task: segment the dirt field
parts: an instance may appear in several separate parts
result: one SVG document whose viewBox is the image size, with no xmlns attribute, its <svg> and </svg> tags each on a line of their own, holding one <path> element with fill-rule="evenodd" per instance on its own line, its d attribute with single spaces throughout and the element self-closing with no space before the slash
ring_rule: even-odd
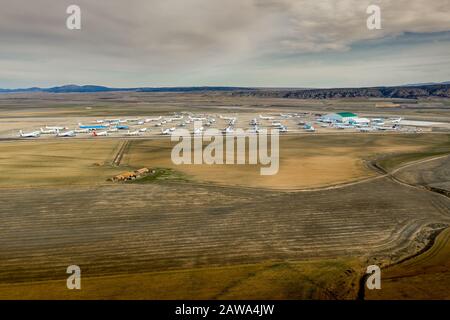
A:
<svg viewBox="0 0 450 320">
<path fill-rule="evenodd" d="M 390 172 L 410 162 L 449 152 L 449 136 L 444 134 L 337 134 L 336 135 L 286 136 L 281 141 L 281 161 L 279 175 L 264 180 L 259 174 L 259 168 L 246 166 L 206 167 L 173 166 L 170 161 L 171 147 L 167 140 L 136 139 L 130 142 L 118 168 L 112 164 L 122 144 L 118 139 L 63 139 L 43 141 L 1 141 L 0 170 L 3 174 L 0 180 L 0 298 L 35 299 L 176 299 L 180 298 L 199 299 L 356 299 L 360 281 L 368 261 L 384 265 L 397 262 L 425 249 L 429 240 L 421 230 L 450 224 L 450 199 L 419 186 L 446 182 L 448 163 L 445 159 L 423 163 L 396 171 L 394 177 L 374 171 L 365 165 L 365 160 L 377 160 Z M 285 99 L 250 99 L 209 95 L 120 94 L 111 93 L 95 95 L 55 95 L 9 95 L 0 97 L 1 122 L 17 119 L 41 124 L 47 118 L 57 123 L 68 117 L 157 115 L 161 112 L 191 110 L 195 112 L 236 113 L 241 111 L 262 113 L 307 110 L 360 110 L 364 114 L 398 115 L 396 108 L 377 109 L 374 105 L 380 101 L 300 101 Z M 448 283 L 448 255 L 448 232 L 435 239 L 437 244 L 424 254 L 425 259 L 401 269 L 402 264 L 386 270 L 386 297 L 414 297 L 412 286 L 401 279 L 411 278 L 418 288 L 427 280 L 438 288 L 436 292 L 424 291 L 424 297 L 449 297 L 443 290 Z M 144 183 L 113 184 L 105 180 L 118 172 L 141 167 L 175 168 L 185 179 L 181 181 L 148 181 Z M 78 292 L 65 290 L 66 266 L 78 264 L 82 270 L 82 290 Z M 413 118 L 432 120 L 448 117 L 437 107 L 424 110 L 409 106 L 401 110 Z"/>
<path fill-rule="evenodd" d="M 173 271 L 146 273 L 89 278 L 83 279 L 82 291 L 70 291 L 65 288 L 65 280 L 44 281 L 33 283 L 6 285 L 0 285 L 0 299 L 153 299 L 157 300 L 172 299 L 283 299 L 349 299 L 355 297 L 359 278 L 357 270 L 361 267 L 357 262 L 340 259 L 334 259 L 315 262 L 297 262 L 269 263 L 210 268 L 201 268 Z"/>
<path fill-rule="evenodd" d="M 0 158 L 0 171 L 4 173 L 0 182 L 0 187 L 30 187 L 54 185 L 103 184 L 110 177 L 124 170 L 112 167 L 110 163 L 120 145 L 120 141 L 116 140 L 87 141 L 63 140 L 53 141 L 22 141 L 0 142 L 1 149 Z"/>
<path fill-rule="evenodd" d="M 292 137 L 281 137 L 280 142 L 280 169 L 277 175 L 271 176 L 260 176 L 260 166 L 224 165 L 182 165 L 176 166 L 171 161 L 170 155 L 172 148 L 166 141 L 156 140 L 133 141 L 130 146 L 129 152 L 124 156 L 123 163 L 131 167 L 153 166 L 173 168 L 182 172 L 195 181 L 204 182 L 210 182 L 223 185 L 270 188 L 275 189 L 300 189 L 315 188 L 344 183 L 370 177 L 375 175 L 374 171 L 367 168 L 363 160 L 382 154 L 401 153 L 412 153 L 431 148 L 448 141 L 448 136 L 444 135 L 337 135 L 331 135 Z M 450 153 L 450 144 L 446 148 Z"/>
<path fill-rule="evenodd" d="M 369 299 L 450 299 L 450 293 L 449 289 L 450 279 L 450 229 L 445 229 L 436 239 L 434 244 L 431 249 L 416 257 L 394 266 L 385 269 L 382 273 L 383 284 L 381 290 L 367 291 L 366 298 Z"/>
<path fill-rule="evenodd" d="M 71 264 L 79 264 L 86 278 L 110 275 L 133 275 L 137 273 L 265 262 L 303 261 L 344 257 L 363 257 L 391 252 L 408 245 L 417 230 L 424 225 L 446 221 L 449 217 L 449 200 L 429 192 L 401 186 L 385 179 L 334 190 L 292 193 L 200 186 L 189 184 L 126 185 L 70 188 L 49 188 L 14 190 L 4 189 L 0 195 L 2 223 L 0 229 L 2 236 L 0 270 L 0 283 L 10 283 L 64 279 L 66 267 Z M 12 288 L 4 285 L 2 297 Z M 326 287 L 333 287 L 337 283 L 331 282 Z"/>
</svg>

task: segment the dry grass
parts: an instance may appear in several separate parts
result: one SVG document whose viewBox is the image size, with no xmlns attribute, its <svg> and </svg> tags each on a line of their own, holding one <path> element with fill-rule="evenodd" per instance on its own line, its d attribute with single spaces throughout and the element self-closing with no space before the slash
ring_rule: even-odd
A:
<svg viewBox="0 0 450 320">
<path fill-rule="evenodd" d="M 1 142 L 0 170 L 3 174 L 0 180 L 0 187 L 46 186 L 51 185 L 96 184 L 105 183 L 106 179 L 124 170 L 112 167 L 110 163 L 119 145 L 119 141 L 107 140 L 85 141 L 60 139 L 52 141 L 25 141 Z"/>
<path fill-rule="evenodd" d="M 450 299 L 450 292 L 449 288 L 450 282 L 450 229 L 446 229 L 437 237 L 433 246 L 426 252 L 418 256 L 382 271 L 382 290 L 366 290 L 366 299 Z"/>
<path fill-rule="evenodd" d="M 350 299 L 355 298 L 358 284 L 360 264 L 355 261 L 338 259 L 311 262 L 244 265 L 240 265 L 228 267 L 202 268 L 174 271 L 87 278 L 82 277 L 82 290 L 67 290 L 65 279 L 54 281 L 48 281 L 10 285 L 0 285 L 0 299 L 155 299 L 159 300 L 186 299 L 296 299 Z"/>
<path fill-rule="evenodd" d="M 374 172 L 365 167 L 363 160 L 379 154 L 413 152 L 426 149 L 447 139 L 447 137 L 442 135 L 428 136 L 404 135 L 338 135 L 290 136 L 280 138 L 280 168 L 278 174 L 271 176 L 260 176 L 260 166 L 256 165 L 182 165 L 176 166 L 171 161 L 170 155 L 172 148 L 165 140 L 153 140 L 133 141 L 129 151 L 124 158 L 124 163 L 133 167 L 147 166 L 170 167 L 182 172 L 195 181 L 208 182 L 224 185 L 233 185 L 280 189 L 291 189 L 314 188 L 343 183 L 373 176 Z"/>
</svg>

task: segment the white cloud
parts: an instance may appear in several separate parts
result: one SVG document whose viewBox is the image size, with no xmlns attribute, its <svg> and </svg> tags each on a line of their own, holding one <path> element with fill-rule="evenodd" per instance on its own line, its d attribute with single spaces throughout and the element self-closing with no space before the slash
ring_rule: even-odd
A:
<svg viewBox="0 0 450 320">
<path fill-rule="evenodd" d="M 41 72 L 43 81 L 46 75 L 66 77 L 68 72 L 78 79 L 83 78 L 83 72 L 101 81 L 113 72 L 117 75 L 123 72 L 125 77 L 152 79 L 151 74 L 200 72 L 204 74 L 211 70 L 219 70 L 225 67 L 241 69 L 264 58 L 265 63 L 270 63 L 269 57 L 281 58 L 285 55 L 327 52 L 347 52 L 356 42 L 399 35 L 405 32 L 429 33 L 450 30 L 449 0 L 372 0 L 308 0 L 136 0 L 131 2 L 116 0 L 76 0 L 82 11 L 82 31 L 70 31 L 65 28 L 66 8 L 74 1 L 33 0 L 14 0 L 3 4 L 0 13 L 0 63 L 4 68 L 4 74 L 27 78 L 27 67 L 32 78 Z M 369 4 L 378 4 L 382 10 L 382 30 L 371 31 L 366 28 L 366 9 Z"/>
</svg>

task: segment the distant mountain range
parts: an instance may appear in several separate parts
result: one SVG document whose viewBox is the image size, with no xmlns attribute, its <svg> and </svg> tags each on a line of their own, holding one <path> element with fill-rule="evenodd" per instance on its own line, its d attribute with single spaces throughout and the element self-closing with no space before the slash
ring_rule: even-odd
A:
<svg viewBox="0 0 450 320">
<path fill-rule="evenodd" d="M 358 88 L 340 88 L 318 89 L 296 88 L 256 88 L 234 87 L 217 86 L 209 87 L 148 87 L 126 88 L 113 88 L 104 86 L 88 85 L 67 85 L 48 88 L 41 88 L 37 87 L 18 89 L 0 89 L 0 93 L 30 93 L 35 92 L 58 93 L 76 93 L 119 92 L 202 92 L 213 91 L 228 92 L 234 96 L 247 96 L 262 97 L 285 98 L 308 99 L 350 98 L 403 98 L 412 99 L 428 97 L 439 97 L 450 98 L 450 81 L 446 82 L 438 83 L 413 84 L 400 86 Z"/>
<path fill-rule="evenodd" d="M 231 94 L 235 96 L 247 96 L 258 97 L 281 98 L 304 99 L 322 99 L 345 98 L 391 98 L 412 99 L 432 97 L 450 98 L 450 84 L 433 84 L 429 85 L 404 86 L 386 87 L 358 88 L 343 88 L 321 89 L 287 89 L 240 91 L 233 91 Z"/>
<path fill-rule="evenodd" d="M 34 87 L 28 88 L 6 89 L 0 88 L 0 93 L 19 93 L 36 92 L 59 93 L 84 93 L 107 92 L 178 92 L 188 92 L 211 91 L 223 91 L 246 90 L 251 90 L 250 88 L 236 87 L 223 87 L 225 86 L 203 87 L 147 87 L 125 88 L 115 88 L 103 86 L 91 85 L 82 85 L 84 86 L 70 84 L 70 85 L 59 86 L 47 88 Z"/>
</svg>

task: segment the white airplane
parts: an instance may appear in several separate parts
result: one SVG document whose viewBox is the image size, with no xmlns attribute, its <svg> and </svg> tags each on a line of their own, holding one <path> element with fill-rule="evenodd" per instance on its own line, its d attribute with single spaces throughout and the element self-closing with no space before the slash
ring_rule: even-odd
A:
<svg viewBox="0 0 450 320">
<path fill-rule="evenodd" d="M 233 117 L 225 117 L 221 115 L 220 114 L 220 119 L 225 120 L 234 120 L 237 118 Z"/>
<path fill-rule="evenodd" d="M 19 132 L 20 137 L 25 138 L 33 138 L 38 137 L 40 136 L 40 132 L 38 131 L 31 132 L 29 133 L 24 133 L 21 129 Z"/>
<path fill-rule="evenodd" d="M 104 120 L 105 122 L 112 123 L 120 123 L 120 119 L 108 119 Z"/>
<path fill-rule="evenodd" d="M 184 117 L 185 116 L 180 116 L 178 117 L 174 117 L 166 119 L 166 120 L 171 122 L 174 121 L 182 120 Z"/>
<path fill-rule="evenodd" d="M 285 126 L 283 125 L 278 128 L 280 133 L 284 133 L 288 132 L 288 128 Z"/>
<path fill-rule="evenodd" d="M 259 133 L 259 131 L 260 131 L 258 126 L 256 125 L 253 126 L 253 127 L 249 129 L 249 132 L 252 133 Z"/>
<path fill-rule="evenodd" d="M 354 126 L 346 124 L 337 124 L 334 126 L 338 129 L 345 129 L 354 128 Z"/>
<path fill-rule="evenodd" d="M 292 118 L 292 115 L 288 114 L 284 114 L 280 113 L 280 116 L 284 118 Z"/>
<path fill-rule="evenodd" d="M 275 121 L 273 122 L 272 122 L 271 126 L 275 127 L 279 127 L 284 126 L 279 122 Z"/>
<path fill-rule="evenodd" d="M 375 123 L 377 125 L 384 125 L 384 120 L 381 118 L 373 118 L 375 119 L 371 119 L 371 122 Z"/>
<path fill-rule="evenodd" d="M 147 130 L 147 128 L 141 128 L 140 127 L 139 132 L 146 132 Z"/>
<path fill-rule="evenodd" d="M 402 120 L 401 116 L 400 118 L 396 118 L 390 119 L 391 122 L 395 124 L 399 124 Z"/>
<path fill-rule="evenodd" d="M 163 124 L 159 122 L 155 124 L 155 127 L 159 127 Z"/>
<path fill-rule="evenodd" d="M 98 132 L 94 130 L 92 134 L 94 137 L 101 136 L 108 136 L 108 132 L 106 131 L 102 131 Z"/>
<path fill-rule="evenodd" d="M 57 132 L 56 136 L 59 137 L 73 137 L 77 135 L 75 133 L 72 129 L 72 131 L 60 132 L 58 129 Z"/>
<path fill-rule="evenodd" d="M 162 119 L 162 116 L 160 116 L 156 118 L 148 118 L 144 120 L 145 122 L 146 123 L 151 122 L 158 121 Z"/>
<path fill-rule="evenodd" d="M 171 133 L 170 129 L 162 129 L 161 132 L 162 135 L 170 135 Z"/>
<path fill-rule="evenodd" d="M 64 130 L 68 129 L 67 127 L 57 126 L 46 126 L 45 128 L 48 130 L 53 130 L 57 131 L 60 130 Z"/>
<path fill-rule="evenodd" d="M 106 121 L 102 120 L 96 120 L 93 122 L 100 124 L 104 123 Z"/>
<path fill-rule="evenodd" d="M 108 133 L 113 132 L 118 132 L 119 129 L 116 127 L 114 128 L 109 128 L 107 131 Z"/>
<path fill-rule="evenodd" d="M 130 119 L 126 119 L 127 122 L 138 122 L 141 120 L 138 118 L 134 118 Z"/>
<path fill-rule="evenodd" d="M 42 128 L 40 128 L 40 133 L 43 134 L 56 134 L 57 130 L 53 129 L 45 130 Z"/>
<path fill-rule="evenodd" d="M 308 132 L 315 132 L 315 128 L 312 126 L 307 126 L 306 128 L 305 126 L 305 131 Z"/>
<path fill-rule="evenodd" d="M 129 131 L 128 129 L 127 133 L 124 134 L 127 136 L 138 136 L 142 134 L 137 130 L 138 131 Z"/>
<path fill-rule="evenodd" d="M 189 116 L 189 119 L 192 121 L 202 121 L 207 119 L 204 117 L 193 117 Z"/>
<path fill-rule="evenodd" d="M 137 125 L 143 125 L 145 122 L 141 120 L 137 122 Z"/>
<path fill-rule="evenodd" d="M 389 127 L 380 125 L 381 126 L 375 126 L 374 128 L 377 130 L 381 131 L 394 130 L 394 128 L 393 127 Z"/>
<path fill-rule="evenodd" d="M 235 132 L 234 131 L 234 128 L 230 126 L 228 126 L 228 127 L 222 130 L 222 132 L 226 134 L 231 133 Z"/>
<path fill-rule="evenodd" d="M 77 133 L 88 133 L 91 131 L 88 129 L 75 129 L 74 132 Z"/>
<path fill-rule="evenodd" d="M 199 128 L 195 128 L 194 130 L 194 134 L 202 134 L 202 133 L 204 129 L 205 128 L 201 127 Z"/>
<path fill-rule="evenodd" d="M 360 128 L 359 131 L 362 132 L 370 132 L 374 131 L 374 129 L 370 127 L 363 127 L 365 128 Z"/>
<path fill-rule="evenodd" d="M 168 123 L 167 122 L 166 120 L 163 120 L 159 123 L 164 124 Z"/>
<path fill-rule="evenodd" d="M 265 120 L 273 120 L 274 118 L 275 117 L 269 116 L 265 116 L 259 115 L 260 119 Z"/>
</svg>

